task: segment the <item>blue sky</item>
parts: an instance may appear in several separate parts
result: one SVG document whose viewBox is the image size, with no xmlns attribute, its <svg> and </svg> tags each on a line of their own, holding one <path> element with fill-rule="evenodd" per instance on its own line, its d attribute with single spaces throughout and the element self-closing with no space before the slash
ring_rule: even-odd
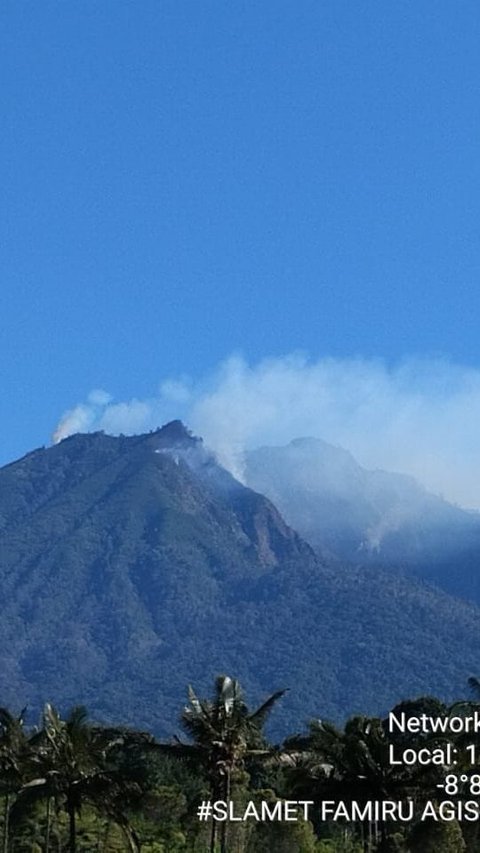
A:
<svg viewBox="0 0 480 853">
<path fill-rule="evenodd" d="M 96 388 L 106 388 L 117 400 L 152 397 L 163 378 L 185 374 L 197 382 L 233 352 L 241 352 L 250 363 L 300 350 L 317 359 L 383 359 L 392 366 L 406 358 L 439 358 L 480 369 L 479 316 L 480 233 L 480 11 L 475 2 L 353 3 L 349 0 L 216 2 L 192 0 L 70 0 L 66 2 L 7 0 L 0 7 L 1 155 L 2 170 L 0 267 L 1 278 L 2 463 L 46 442 L 60 415 Z"/>
</svg>

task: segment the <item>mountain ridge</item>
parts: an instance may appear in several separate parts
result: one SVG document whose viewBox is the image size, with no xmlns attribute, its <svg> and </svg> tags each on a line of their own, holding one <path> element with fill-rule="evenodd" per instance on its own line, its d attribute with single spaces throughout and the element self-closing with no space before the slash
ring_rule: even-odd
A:
<svg viewBox="0 0 480 853">
<path fill-rule="evenodd" d="M 383 566 L 409 573 L 439 585 L 450 593 L 480 602 L 480 581 L 477 568 L 480 555 L 480 513 L 465 510 L 431 493 L 409 475 L 388 472 L 380 469 L 369 470 L 360 466 L 349 452 L 317 439 L 297 439 L 283 447 L 263 447 L 247 452 L 245 459 L 245 482 L 269 497 L 278 507 L 287 521 L 320 553 L 337 555 L 341 559 L 354 563 Z"/>
<path fill-rule="evenodd" d="M 0 573 L 3 593 L 0 608 L 0 692 L 5 706 L 41 705 L 47 699 L 60 704 L 86 703 L 98 719 L 146 726 L 163 735 L 174 731 L 188 682 L 206 690 L 214 676 L 224 671 L 238 677 L 250 694 L 260 696 L 285 686 L 291 689 L 276 718 L 278 731 L 296 728 L 309 716 L 340 717 L 355 710 L 374 713 L 419 692 L 458 696 L 476 667 L 480 645 L 480 610 L 417 581 L 394 578 L 375 566 L 363 568 L 322 561 L 264 496 L 242 485 L 220 466 L 200 440 L 181 431 L 177 424 L 142 436 L 112 437 L 99 433 L 73 436 L 50 448 L 37 451 L 0 470 Z"/>
</svg>

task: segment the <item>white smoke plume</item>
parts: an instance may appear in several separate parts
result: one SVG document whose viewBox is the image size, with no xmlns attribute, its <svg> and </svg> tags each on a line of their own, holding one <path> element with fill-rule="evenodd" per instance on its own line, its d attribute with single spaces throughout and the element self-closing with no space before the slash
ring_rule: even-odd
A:
<svg viewBox="0 0 480 853">
<path fill-rule="evenodd" d="M 241 478 L 243 450 L 265 444 L 284 444 L 297 437 L 314 436 L 350 450 L 363 466 L 411 474 L 434 492 L 467 507 L 480 507 L 480 370 L 452 364 L 443 360 L 409 360 L 392 367 L 379 360 L 325 358 L 314 361 L 299 354 L 280 358 L 270 358 L 250 366 L 242 357 L 235 356 L 225 361 L 211 377 L 195 383 L 182 379 L 170 379 L 163 382 L 157 395 L 147 400 L 134 400 L 116 403 L 96 393 L 63 416 L 54 434 L 54 440 L 60 440 L 73 432 L 103 429 L 110 433 L 134 433 L 152 429 L 174 418 L 181 418 L 214 449 L 224 465 Z"/>
<path fill-rule="evenodd" d="M 111 401 L 111 395 L 100 389 L 94 389 L 89 393 L 86 403 L 81 403 L 64 413 L 56 427 L 52 436 L 53 443 L 57 443 L 70 435 L 79 432 L 87 432 L 94 428 L 95 422 L 98 416 Z"/>
</svg>

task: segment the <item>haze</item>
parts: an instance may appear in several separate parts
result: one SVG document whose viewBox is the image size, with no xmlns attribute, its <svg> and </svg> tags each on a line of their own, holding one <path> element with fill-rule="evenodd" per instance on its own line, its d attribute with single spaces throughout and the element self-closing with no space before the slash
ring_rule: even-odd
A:
<svg viewBox="0 0 480 853">
<path fill-rule="evenodd" d="M 429 489 L 462 506 L 480 508 L 480 371 L 440 360 L 410 359 L 391 367 L 379 360 L 323 358 L 318 361 L 296 354 L 267 359 L 251 364 L 237 354 L 224 361 L 213 374 L 195 382 L 184 377 L 167 379 L 161 382 L 157 393 L 146 399 L 115 401 L 104 391 L 96 391 L 62 416 L 53 435 L 56 441 L 76 431 L 104 430 L 111 434 L 144 432 L 178 416 L 215 451 L 223 465 L 242 479 L 242 454 L 245 449 L 265 445 L 284 444 L 297 437 L 313 436 L 348 449 L 363 466 L 411 474 Z"/>
</svg>

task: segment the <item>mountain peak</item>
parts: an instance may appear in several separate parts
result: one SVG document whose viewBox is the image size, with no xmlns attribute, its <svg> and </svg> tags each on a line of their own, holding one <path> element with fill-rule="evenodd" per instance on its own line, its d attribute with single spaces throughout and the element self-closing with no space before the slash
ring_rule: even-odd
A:
<svg viewBox="0 0 480 853">
<path fill-rule="evenodd" d="M 181 420 L 176 419 L 169 422 L 156 430 L 152 433 L 158 441 L 159 438 L 162 446 L 169 447 L 190 447 L 202 443 L 201 439 L 197 437 L 185 426 Z"/>
<path fill-rule="evenodd" d="M 131 446 L 140 443 L 153 444 L 155 448 L 166 449 L 188 449 L 203 446 L 202 439 L 194 435 L 184 424 L 181 420 L 175 419 L 147 433 L 132 435 L 123 435 L 117 436 L 108 434 L 101 430 L 93 432 L 76 432 L 55 443 L 53 447 L 69 445 L 75 448 L 90 448 L 95 446 L 118 445 L 120 439 L 125 446 Z"/>
<path fill-rule="evenodd" d="M 430 493 L 411 476 L 380 470 L 370 470 L 360 465 L 348 451 L 319 439 L 307 437 L 295 439 L 284 447 L 264 447 L 248 452 L 245 469 L 245 483 L 270 498 L 293 528 L 315 548 L 355 563 L 374 563 L 398 567 L 440 584 L 450 591 L 480 600 L 480 585 L 477 572 L 473 568 L 480 542 L 480 519 Z"/>
<path fill-rule="evenodd" d="M 284 721 L 317 715 L 336 718 L 359 707 L 371 714 L 422 688 L 451 698 L 474 669 L 480 646 L 480 609 L 375 567 L 342 566 L 341 561 L 326 565 L 286 523 L 268 499 L 238 482 L 216 462 L 214 455 L 177 420 L 147 434 L 115 437 L 101 433 L 79 434 L 0 469 L 1 612 L 0 627 L 0 690 L 8 706 L 40 705 L 53 697 L 62 704 L 87 704 L 96 718 L 150 728 L 164 737 L 178 715 L 178 699 L 187 683 L 199 683 L 221 671 L 233 671 L 250 690 L 273 690 L 296 683 Z M 282 448 L 278 448 L 270 461 L 279 478 L 277 491 L 318 519 L 317 491 L 293 479 L 298 456 L 290 449 L 284 469 L 281 465 Z M 340 500 L 330 504 L 320 495 L 334 522 L 349 514 L 351 505 Z M 370 516 L 358 520 L 361 533 Z"/>
</svg>

